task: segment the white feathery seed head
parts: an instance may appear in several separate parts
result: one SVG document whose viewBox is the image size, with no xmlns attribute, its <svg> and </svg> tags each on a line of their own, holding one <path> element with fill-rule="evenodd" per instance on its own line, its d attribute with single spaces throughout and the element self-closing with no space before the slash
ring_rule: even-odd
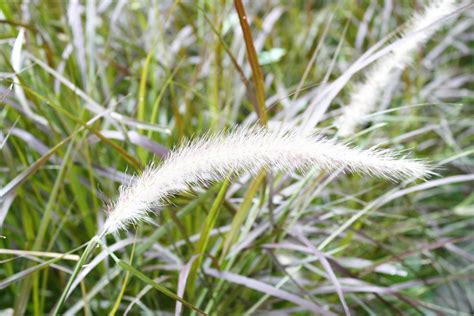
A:
<svg viewBox="0 0 474 316">
<path fill-rule="evenodd" d="M 335 123 L 338 129 L 338 134 L 343 137 L 348 136 L 353 133 L 358 125 L 363 122 L 366 115 L 371 113 L 376 107 L 378 101 L 387 87 L 394 78 L 394 70 L 404 68 L 412 61 L 413 53 L 417 48 L 425 43 L 438 30 L 444 25 L 443 21 L 438 21 L 443 17 L 453 12 L 456 8 L 456 0 L 433 0 L 428 4 L 423 13 L 417 13 L 413 15 L 401 35 L 401 37 L 407 39 L 394 48 L 392 52 L 378 60 L 367 72 L 363 81 L 355 86 L 350 96 L 349 104 L 343 108 L 343 112 Z"/>
<path fill-rule="evenodd" d="M 276 171 L 304 171 L 314 166 L 327 171 L 340 170 L 366 174 L 396 180 L 412 177 L 424 177 L 431 173 L 423 162 L 403 158 L 385 150 L 363 150 L 336 143 L 317 135 L 303 135 L 293 130 L 273 131 L 255 127 L 249 128 L 237 128 L 231 131 L 206 136 L 191 142 L 171 152 L 165 161 L 159 166 L 152 165 L 145 170 L 142 175 L 137 177 L 127 186 L 121 187 L 118 199 L 113 205 L 104 226 L 104 234 L 116 232 L 130 224 L 149 219 L 148 214 L 151 210 L 161 206 L 171 195 L 187 190 L 194 185 L 205 185 L 212 181 L 217 181 L 234 174 L 245 172 L 256 173 L 264 167 Z"/>
</svg>

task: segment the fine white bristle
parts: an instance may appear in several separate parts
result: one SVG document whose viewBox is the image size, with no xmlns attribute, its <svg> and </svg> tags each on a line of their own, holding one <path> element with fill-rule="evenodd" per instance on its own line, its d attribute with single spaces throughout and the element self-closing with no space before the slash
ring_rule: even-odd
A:
<svg viewBox="0 0 474 316">
<path fill-rule="evenodd" d="M 268 168 L 275 171 L 304 171 L 314 166 L 329 171 L 343 169 L 344 171 L 360 173 L 396 180 L 412 177 L 424 177 L 430 173 L 427 166 L 421 162 L 403 158 L 384 150 L 363 150 L 336 143 L 317 135 L 306 136 L 291 130 L 273 131 L 253 127 L 236 129 L 230 132 L 206 136 L 173 151 L 165 161 L 158 167 L 152 165 L 145 170 L 141 176 L 135 178 L 130 185 L 122 187 L 117 201 L 112 207 L 104 227 L 104 233 L 111 233 L 124 228 L 129 224 L 149 219 L 148 214 L 153 208 L 160 207 L 171 195 L 188 190 L 190 186 L 198 184 L 205 185 L 212 181 L 218 181 L 230 175 L 245 172 L 257 173 L 261 168 Z"/>
<path fill-rule="evenodd" d="M 353 133 L 358 125 L 363 122 L 366 116 L 375 110 L 378 101 L 387 87 L 394 78 L 394 70 L 398 68 L 403 70 L 412 60 L 413 54 L 417 48 L 424 44 L 439 29 L 444 25 L 443 21 L 438 21 L 443 17 L 453 12 L 456 8 L 456 1 L 452 0 L 435 0 L 430 2 L 422 14 L 416 14 L 412 16 L 401 37 L 407 39 L 396 46 L 391 53 L 378 60 L 375 65 L 368 70 L 363 81 L 355 86 L 351 94 L 349 104 L 343 108 L 343 112 L 336 122 L 339 135 L 345 137 Z"/>
</svg>

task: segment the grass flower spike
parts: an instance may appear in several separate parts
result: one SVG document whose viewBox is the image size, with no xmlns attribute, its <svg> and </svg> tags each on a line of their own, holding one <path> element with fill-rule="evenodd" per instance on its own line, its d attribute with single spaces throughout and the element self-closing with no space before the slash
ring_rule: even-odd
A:
<svg viewBox="0 0 474 316">
<path fill-rule="evenodd" d="M 173 194 L 187 190 L 190 186 L 220 180 L 231 174 L 246 172 L 255 173 L 262 168 L 280 171 L 306 170 L 311 167 L 315 166 L 328 171 L 333 171 L 341 168 L 345 171 L 360 173 L 396 180 L 408 177 L 422 177 L 430 173 L 424 163 L 399 157 L 387 151 L 375 150 L 362 150 L 335 143 L 320 136 L 303 136 L 295 131 L 269 131 L 259 128 L 241 128 L 228 133 L 207 136 L 192 142 L 172 152 L 160 167 L 151 166 L 140 176 L 134 179 L 130 185 L 121 188 L 119 198 L 112 208 L 104 227 L 104 233 L 111 233 L 126 227 L 128 224 L 149 219 L 147 214 L 154 208 L 162 206 L 163 202 Z"/>
<path fill-rule="evenodd" d="M 394 78 L 394 70 L 398 68 L 403 70 L 412 60 L 412 54 L 418 47 L 422 45 L 444 24 L 438 20 L 444 16 L 453 12 L 456 8 L 454 0 L 433 0 L 426 8 L 422 14 L 415 14 L 411 19 L 406 28 L 406 31 L 402 33 L 402 38 L 410 35 L 411 37 L 400 45 L 396 46 L 392 52 L 386 56 L 382 58 L 366 73 L 364 81 L 356 86 L 351 94 L 349 104 L 343 109 L 343 113 L 336 122 L 340 136 L 347 136 L 354 132 L 357 126 L 362 123 L 366 115 L 371 113 L 375 108 L 383 92 Z"/>
</svg>

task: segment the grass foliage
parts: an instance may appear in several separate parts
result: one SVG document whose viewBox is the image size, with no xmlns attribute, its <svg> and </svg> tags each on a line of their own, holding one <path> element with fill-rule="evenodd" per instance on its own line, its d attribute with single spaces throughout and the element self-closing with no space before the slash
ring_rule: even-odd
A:
<svg viewBox="0 0 474 316">
<path fill-rule="evenodd" d="M 415 51 L 408 66 L 395 74 L 372 111 L 355 132 L 341 139 L 335 123 L 371 65 L 366 61 L 390 45 L 398 46 L 396 31 L 428 2 L 418 1 L 207 1 L 68 1 L 0 2 L 0 313 L 42 315 L 55 311 L 69 314 L 190 315 L 321 314 L 468 315 L 474 313 L 474 192 L 474 121 L 474 10 L 470 2 L 457 3 L 461 10 L 447 18 L 445 25 Z M 272 127 L 282 123 L 318 132 L 362 148 L 388 149 L 405 152 L 410 158 L 430 160 L 438 173 L 427 180 L 409 179 L 399 183 L 339 172 L 328 173 L 314 167 L 308 174 L 264 171 L 236 176 L 205 188 L 194 185 L 189 192 L 173 195 L 150 222 L 137 224 L 125 231 L 90 240 L 103 228 L 109 204 L 117 198 L 119 186 L 153 162 L 159 165 L 170 149 L 192 138 L 246 123 Z"/>
</svg>

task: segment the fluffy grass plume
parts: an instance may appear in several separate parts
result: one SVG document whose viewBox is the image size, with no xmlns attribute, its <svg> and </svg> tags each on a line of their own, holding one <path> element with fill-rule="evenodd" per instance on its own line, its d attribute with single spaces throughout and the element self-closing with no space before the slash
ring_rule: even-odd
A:
<svg viewBox="0 0 474 316">
<path fill-rule="evenodd" d="M 398 68 L 403 70 L 412 60 L 413 52 L 420 46 L 424 44 L 436 31 L 442 27 L 444 23 L 438 19 L 453 12 L 456 7 L 456 1 L 452 0 L 434 0 L 428 4 L 423 13 L 417 13 L 412 16 L 401 37 L 408 39 L 397 46 L 396 46 L 392 52 L 379 60 L 366 74 L 364 81 L 356 86 L 351 94 L 349 104 L 344 108 L 341 116 L 337 119 L 336 124 L 340 136 L 347 136 L 354 132 L 358 124 L 362 123 L 365 116 L 373 111 L 383 92 L 394 78 L 394 70 Z"/>
<path fill-rule="evenodd" d="M 268 168 L 275 171 L 289 171 L 298 170 L 303 171 L 315 166 L 328 171 L 343 169 L 344 171 L 360 173 L 396 180 L 408 177 L 423 177 L 429 173 L 427 166 L 421 162 L 399 157 L 388 151 L 382 150 L 362 150 L 337 143 L 317 135 L 305 136 L 293 130 L 273 131 L 253 127 L 251 128 L 239 128 L 227 133 L 206 136 L 173 151 L 161 166 L 151 166 L 144 171 L 142 175 L 134 179 L 130 185 L 121 187 L 119 198 L 113 207 L 104 226 L 104 233 L 110 233 L 126 227 L 128 224 L 148 219 L 147 215 L 152 208 L 159 207 L 170 195 L 187 190 L 190 186 L 220 180 L 231 174 L 246 172 L 255 173 L 262 168 Z"/>
</svg>

